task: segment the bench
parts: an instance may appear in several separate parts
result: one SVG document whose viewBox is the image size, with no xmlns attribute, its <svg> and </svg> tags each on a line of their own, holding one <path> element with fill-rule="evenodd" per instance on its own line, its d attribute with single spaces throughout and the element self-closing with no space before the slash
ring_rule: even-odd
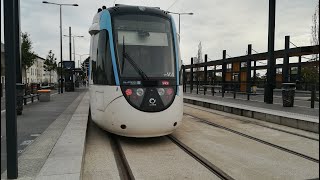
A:
<svg viewBox="0 0 320 180">
<path fill-rule="evenodd" d="M 26 95 L 23 97 L 24 105 L 28 104 L 27 103 L 27 99 L 31 98 L 31 102 L 35 101 L 34 100 L 34 96 L 35 98 L 36 96 L 39 101 L 39 94 L 29 94 L 31 95 Z"/>
</svg>

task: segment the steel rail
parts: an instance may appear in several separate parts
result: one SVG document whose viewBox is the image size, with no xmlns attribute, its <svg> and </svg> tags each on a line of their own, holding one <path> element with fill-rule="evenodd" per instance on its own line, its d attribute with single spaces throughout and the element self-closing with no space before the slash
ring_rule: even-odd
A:
<svg viewBox="0 0 320 180">
<path fill-rule="evenodd" d="M 249 122 L 255 125 L 267 128 L 278 131 L 293 135 L 301 137 L 312 140 L 317 141 L 318 141 L 320 140 L 312 137 L 311 137 L 296 133 L 280 129 L 272 127 L 270 127 L 266 125 L 259 124 L 254 122 L 241 120 L 239 119 L 235 119 L 237 120 L 245 122 Z M 195 107 L 187 105 L 185 105 L 185 106 L 196 109 L 202 111 L 207 112 L 212 114 L 216 114 L 207 110 L 202 109 Z"/>
<path fill-rule="evenodd" d="M 185 114 L 195 118 L 195 119 L 199 120 L 199 122 L 203 123 L 219 128 L 233 133 L 247 138 L 261 143 L 275 148 L 289 153 L 303 158 L 309 160 L 313 162 L 319 163 L 319 160 L 304 154 L 294 151 L 278 145 L 274 144 L 271 143 L 260 139 L 246 134 L 240 132 L 217 124 L 206 120 L 192 115 L 187 113 L 183 113 Z"/>
<path fill-rule="evenodd" d="M 126 158 L 125 154 L 123 150 L 118 136 L 113 134 L 109 134 L 113 150 L 118 168 L 120 177 L 123 180 L 135 180 L 132 171 L 128 162 Z"/>
<path fill-rule="evenodd" d="M 179 147 L 196 160 L 220 178 L 224 180 L 234 180 L 234 178 L 233 178 L 216 166 L 203 157 L 199 154 L 183 143 L 173 136 L 171 135 L 166 136 L 175 144 Z"/>
</svg>

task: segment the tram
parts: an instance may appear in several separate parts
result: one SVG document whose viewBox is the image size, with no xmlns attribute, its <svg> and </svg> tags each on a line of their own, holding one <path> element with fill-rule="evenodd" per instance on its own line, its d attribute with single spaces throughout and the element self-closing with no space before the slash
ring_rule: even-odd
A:
<svg viewBox="0 0 320 180">
<path fill-rule="evenodd" d="M 116 5 L 113 7 L 100 9 L 94 18 L 88 33 L 91 35 L 90 50 L 89 73 L 90 111 L 91 118 L 98 126 L 107 131 L 118 135 L 132 137 L 153 137 L 166 135 L 172 133 L 181 123 L 183 115 L 183 97 L 181 63 L 178 36 L 172 16 L 159 8 L 123 5 Z"/>
</svg>

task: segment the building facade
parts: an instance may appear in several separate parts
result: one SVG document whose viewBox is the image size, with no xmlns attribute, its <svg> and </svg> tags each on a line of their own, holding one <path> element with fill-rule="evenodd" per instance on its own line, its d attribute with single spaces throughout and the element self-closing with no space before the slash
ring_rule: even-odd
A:
<svg viewBox="0 0 320 180">
<path fill-rule="evenodd" d="M 43 71 L 44 75 L 43 73 L 42 82 L 45 83 L 53 83 L 57 84 L 58 82 L 58 76 L 57 71 L 51 71 L 51 81 L 50 78 L 50 72 L 46 71 Z"/>
<path fill-rule="evenodd" d="M 25 71 L 26 70 L 22 69 L 22 83 L 28 83 L 26 84 L 35 83 L 58 83 L 58 78 L 57 71 L 51 71 L 51 82 L 50 79 L 50 72 L 45 71 L 44 66 L 45 59 L 41 57 L 37 56 L 37 59 L 35 60 L 33 65 Z M 5 86 L 5 52 L 4 45 L 1 41 L 1 82 L 3 89 Z"/>
<path fill-rule="evenodd" d="M 26 70 L 26 77 L 23 78 L 23 83 L 42 83 L 43 76 L 44 72 L 44 67 L 43 69 L 44 61 L 46 59 L 40 58 L 42 57 L 37 57 L 37 58 L 34 62 L 34 63 L 31 67 Z"/>
<path fill-rule="evenodd" d="M 55 71 L 51 71 L 51 81 L 50 78 L 50 72 L 48 72 L 44 69 L 44 65 L 45 59 L 41 57 L 37 56 L 37 58 L 32 66 L 26 70 L 26 76 L 24 72 L 23 75 L 23 83 L 28 83 L 26 84 L 35 83 L 41 83 L 39 84 L 46 83 L 56 83 L 58 82 L 57 77 L 58 79 L 57 72 Z"/>
</svg>

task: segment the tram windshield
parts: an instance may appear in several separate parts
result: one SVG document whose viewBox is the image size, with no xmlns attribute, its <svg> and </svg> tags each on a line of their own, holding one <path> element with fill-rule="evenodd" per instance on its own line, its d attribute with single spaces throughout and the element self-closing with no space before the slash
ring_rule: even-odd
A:
<svg viewBox="0 0 320 180">
<path fill-rule="evenodd" d="M 127 54 L 136 65 L 147 77 L 152 78 L 159 77 L 161 78 L 166 77 L 170 78 L 175 76 L 175 66 L 174 51 L 172 32 L 170 21 L 160 17 L 148 15 L 120 15 L 114 17 L 114 30 L 118 54 L 118 61 L 121 77 L 141 77 L 141 73 L 127 60 L 125 54 Z"/>
</svg>

